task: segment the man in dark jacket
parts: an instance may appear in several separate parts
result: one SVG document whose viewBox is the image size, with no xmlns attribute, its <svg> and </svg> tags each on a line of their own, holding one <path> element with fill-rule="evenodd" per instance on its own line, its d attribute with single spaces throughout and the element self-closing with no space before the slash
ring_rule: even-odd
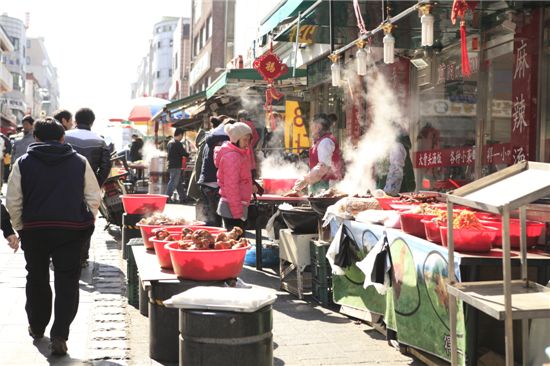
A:
<svg viewBox="0 0 550 366">
<path fill-rule="evenodd" d="M 129 161 L 134 162 L 138 161 L 143 159 L 143 153 L 142 155 L 144 143 L 143 139 L 138 136 L 137 134 L 133 134 L 132 137 L 132 142 L 130 146 L 129 159 Z"/>
<path fill-rule="evenodd" d="M 51 317 L 52 307 L 52 293 L 49 282 L 49 265 L 51 257 L 54 269 L 55 302 L 54 309 L 54 321 L 50 333 L 52 354 L 66 355 L 70 324 L 76 315 L 79 301 L 80 249 L 93 228 L 100 201 L 100 190 L 90 165 L 84 157 L 76 153 L 70 145 L 64 143 L 64 130 L 61 124 L 52 118 L 36 121 L 34 132 L 36 142 L 30 145 L 27 151 L 14 165 L 8 183 L 6 204 L 14 228 L 19 234 L 26 263 L 27 276 L 26 293 L 27 299 L 25 307 L 29 323 L 29 335 L 35 339 L 42 338 Z"/>
<path fill-rule="evenodd" d="M 98 184 L 101 187 L 109 175 L 112 164 L 110 158 L 110 150 L 103 138 L 90 130 L 95 120 L 95 114 L 90 108 L 81 108 L 76 113 L 74 117 L 76 122 L 76 128 L 66 131 L 65 142 L 71 145 L 76 151 L 87 159 L 96 177 Z M 82 247 L 82 266 L 87 268 L 89 255 L 90 239 Z"/>
<path fill-rule="evenodd" d="M 217 169 L 214 163 L 214 151 L 215 147 L 220 146 L 229 139 L 224 130 L 224 125 L 237 122 L 233 119 L 226 117 L 220 125 L 212 130 L 206 137 L 200 176 L 197 182 L 201 186 L 201 191 L 207 204 L 208 214 L 207 225 L 212 226 L 222 226 L 222 218 L 216 213 L 218 204 L 220 199 L 219 190 L 219 186 L 217 180 Z"/>
<path fill-rule="evenodd" d="M 168 156 L 167 157 L 168 162 L 169 180 L 166 193 L 170 202 L 174 190 L 177 190 L 180 202 L 183 203 L 186 198 L 186 192 L 184 187 L 182 166 L 183 168 L 182 159 L 183 157 L 188 158 L 189 154 L 185 149 L 181 141 L 183 138 L 184 132 L 182 128 L 176 128 L 173 138 L 168 142 L 167 147 Z"/>
</svg>

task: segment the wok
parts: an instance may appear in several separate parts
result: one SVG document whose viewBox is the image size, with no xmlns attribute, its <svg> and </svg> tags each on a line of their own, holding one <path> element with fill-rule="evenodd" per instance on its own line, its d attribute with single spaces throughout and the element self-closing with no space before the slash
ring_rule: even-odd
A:
<svg viewBox="0 0 550 366">
<path fill-rule="evenodd" d="M 300 208 L 287 209 L 283 209 L 279 208 L 280 213 L 283 220 L 286 224 L 294 233 L 301 234 L 310 234 L 317 233 L 318 217 L 315 211 L 308 207 L 304 208 L 300 207 Z"/>
<path fill-rule="evenodd" d="M 334 204 L 338 201 L 343 198 L 343 196 L 340 196 L 336 197 L 330 197 L 324 198 L 308 197 L 308 200 L 312 208 L 319 216 L 323 217 L 325 214 L 328 207 Z"/>
</svg>

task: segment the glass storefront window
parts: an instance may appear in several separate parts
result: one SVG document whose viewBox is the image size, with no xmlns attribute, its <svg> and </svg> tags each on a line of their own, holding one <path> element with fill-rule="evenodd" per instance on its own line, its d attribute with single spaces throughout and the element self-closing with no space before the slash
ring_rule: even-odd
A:
<svg viewBox="0 0 550 366">
<path fill-rule="evenodd" d="M 550 162 L 550 8 L 546 8 L 544 11 L 543 32 L 543 45 L 542 50 L 543 54 L 542 57 L 543 62 L 541 66 L 543 78 L 540 80 L 543 82 L 542 87 L 542 103 L 543 107 L 541 112 L 542 116 L 541 131 L 541 161 L 546 162 Z"/>
</svg>

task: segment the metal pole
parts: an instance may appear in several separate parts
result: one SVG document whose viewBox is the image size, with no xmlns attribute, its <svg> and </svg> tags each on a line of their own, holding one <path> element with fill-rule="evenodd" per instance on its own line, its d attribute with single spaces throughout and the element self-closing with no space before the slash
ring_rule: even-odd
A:
<svg viewBox="0 0 550 366">
<path fill-rule="evenodd" d="M 329 0 L 329 38 L 330 52 L 333 52 L 334 50 L 333 36 L 333 32 L 332 11 L 332 4 L 333 6 L 332 0 Z"/>
<path fill-rule="evenodd" d="M 510 231 L 509 227 L 510 217 L 510 209 L 508 204 L 504 206 L 503 217 L 502 233 L 504 257 L 503 258 L 503 286 L 504 294 L 505 316 L 505 336 L 506 366 L 514 366 L 513 330 L 512 306 L 511 301 L 511 272 L 510 249 Z"/>
<path fill-rule="evenodd" d="M 299 39 L 300 28 L 301 18 L 301 12 L 299 12 L 298 15 L 298 20 L 297 24 L 295 41 L 294 50 L 294 56 L 293 69 L 292 76 L 294 79 L 295 75 L 297 62 L 297 55 L 299 47 L 298 45 Z"/>
<path fill-rule="evenodd" d="M 447 197 L 447 239 L 448 261 L 448 270 L 449 286 L 454 285 L 456 281 L 454 261 L 454 249 L 453 226 L 453 204 Z M 451 343 L 451 365 L 455 366 L 458 365 L 458 356 L 457 333 L 457 314 L 456 297 L 448 293 L 449 301 L 449 313 L 450 321 Z"/>
<path fill-rule="evenodd" d="M 527 246 L 526 223 L 527 214 L 526 213 L 526 207 L 521 205 L 520 210 L 520 223 L 521 227 L 520 232 L 520 241 L 521 263 L 521 277 L 524 282 L 524 287 L 529 287 L 528 273 L 527 258 Z M 527 366 L 528 362 L 528 351 L 529 343 L 528 345 L 529 335 L 529 319 L 522 319 L 521 323 L 522 329 L 522 364 Z"/>
</svg>

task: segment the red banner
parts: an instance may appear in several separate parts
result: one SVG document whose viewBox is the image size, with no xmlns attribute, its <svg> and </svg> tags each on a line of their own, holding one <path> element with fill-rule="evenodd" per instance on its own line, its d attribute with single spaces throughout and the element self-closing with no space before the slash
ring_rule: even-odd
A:
<svg viewBox="0 0 550 366">
<path fill-rule="evenodd" d="M 539 35 L 539 26 L 540 9 L 534 9 L 529 13 L 521 13 L 522 21 L 518 23 L 514 38 L 514 63 L 512 75 L 512 110 L 511 129 L 512 163 L 524 160 L 534 159 L 536 154 L 537 101 L 538 81 Z"/>
</svg>

